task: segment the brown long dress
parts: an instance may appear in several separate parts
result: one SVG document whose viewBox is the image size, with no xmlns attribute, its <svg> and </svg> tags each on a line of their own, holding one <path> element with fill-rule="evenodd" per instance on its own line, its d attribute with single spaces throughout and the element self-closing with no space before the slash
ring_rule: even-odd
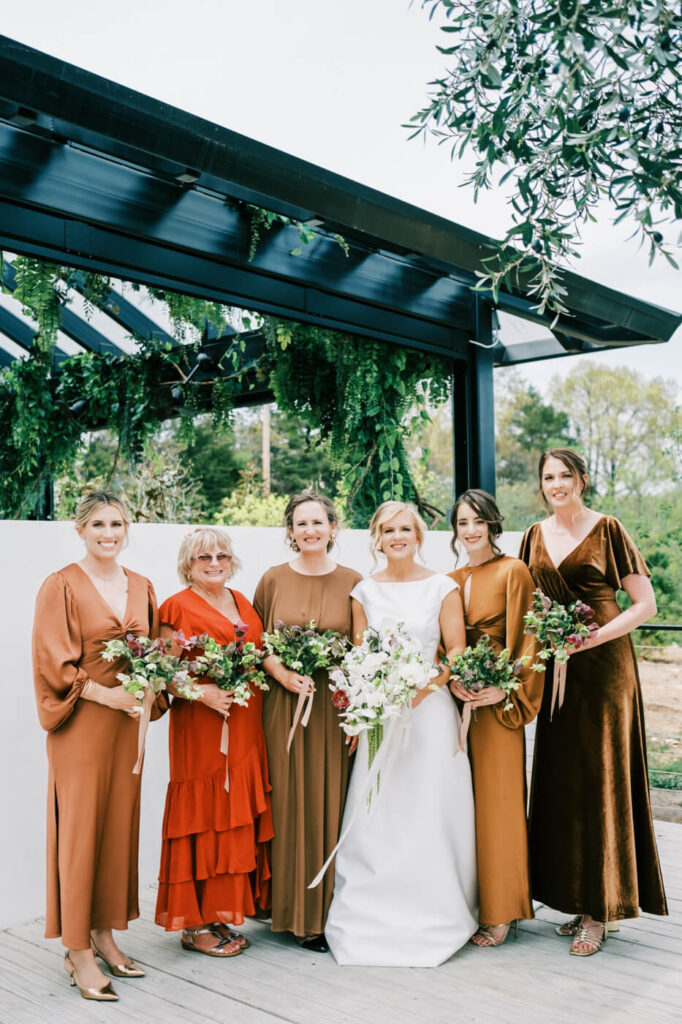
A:
<svg viewBox="0 0 682 1024">
<path fill-rule="evenodd" d="M 298 725 L 289 754 L 285 749 L 298 697 L 273 680 L 264 699 L 264 726 L 269 760 L 274 831 L 271 860 L 272 880 L 272 931 L 290 931 L 300 937 L 323 933 L 333 891 L 334 872 L 331 866 L 321 883 L 311 891 L 307 887 L 338 840 L 349 775 L 349 757 L 336 710 L 332 705 L 327 672 L 319 669 L 314 676 L 316 688 L 311 716 L 306 729 Z M 258 584 L 253 604 L 268 633 L 279 619 L 288 625 L 304 625 L 314 619 L 318 630 L 330 628 L 351 637 L 351 590 L 361 579 L 359 572 L 340 566 L 322 576 L 304 576 L 285 564 L 268 569 Z"/>
<path fill-rule="evenodd" d="M 158 633 L 157 605 L 152 585 L 146 578 L 127 569 L 128 595 L 124 621 L 119 620 L 83 570 L 73 563 L 45 579 L 37 598 L 33 637 L 34 683 L 40 723 L 48 732 L 46 745 L 49 764 L 47 820 L 47 885 L 46 938 L 61 937 L 66 948 L 89 949 L 91 928 L 125 929 L 129 921 L 139 916 L 137 866 L 141 775 L 131 774 L 137 757 L 138 723 L 124 712 L 78 698 L 88 678 L 108 688 L 120 685 L 116 675 L 125 668 L 121 660 L 107 662 L 101 659 L 104 642 L 130 634 L 154 636 Z"/>
<path fill-rule="evenodd" d="M 532 918 L 526 811 L 525 727 L 537 714 L 541 703 L 544 676 L 526 666 L 518 677 L 522 687 L 508 698 L 513 706 L 509 711 L 503 710 L 507 701 L 476 709 L 476 717 L 472 719 L 468 739 L 468 747 L 473 779 L 476 821 L 476 840 L 479 886 L 479 919 L 481 924 L 494 926 L 519 918 Z M 518 559 L 502 555 L 478 566 L 466 566 L 449 574 L 459 585 L 464 596 L 467 644 L 473 646 L 486 633 L 496 650 L 509 649 L 512 661 L 527 653 L 534 659 L 536 644 L 523 633 L 523 616 L 531 605 L 534 583 L 526 565 Z"/>
<path fill-rule="evenodd" d="M 551 687 L 548 682 L 537 724 L 530 806 L 530 854 L 533 898 L 569 914 L 586 913 L 603 922 L 637 916 L 640 908 L 648 913 L 667 914 L 667 909 L 650 811 L 643 709 L 636 659 L 629 635 L 569 657 L 564 704 L 550 719 Z M 615 598 L 624 578 L 632 574 L 650 575 L 645 563 L 618 519 L 603 515 L 573 551 L 555 567 L 545 547 L 539 522 L 524 534 L 520 556 L 528 564 L 537 586 L 549 597 L 566 605 L 578 597 L 594 609 L 596 623 L 604 625 L 620 613 Z"/>
<path fill-rule="evenodd" d="M 201 703 L 173 697 L 170 715 L 169 738 L 170 779 L 166 799 L 156 913 L 156 922 L 169 931 L 197 927 L 210 921 L 241 925 L 246 916 L 269 907 L 269 879 L 268 846 L 273 835 L 266 751 L 262 725 L 262 692 L 254 687 L 247 706 L 232 705 L 229 716 L 229 792 L 225 791 L 226 757 L 221 751 L 222 715 Z M 206 633 L 222 645 L 235 641 L 235 625 L 198 594 L 188 588 L 164 601 L 159 610 L 160 621 L 189 637 Z M 243 594 L 232 591 L 241 621 L 249 627 L 243 638 L 260 646 L 262 623 Z"/>
</svg>

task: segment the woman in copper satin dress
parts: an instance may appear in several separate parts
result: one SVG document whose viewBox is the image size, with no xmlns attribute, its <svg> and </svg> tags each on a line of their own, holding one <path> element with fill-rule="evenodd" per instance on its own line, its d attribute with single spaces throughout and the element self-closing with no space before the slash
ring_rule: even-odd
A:
<svg viewBox="0 0 682 1024">
<path fill-rule="evenodd" d="M 643 708 L 636 659 L 629 633 L 657 612 L 647 566 L 619 520 L 583 506 L 581 497 L 588 481 L 584 459 L 571 449 L 552 449 L 542 455 L 538 469 L 541 491 L 550 516 L 526 530 L 519 555 L 528 565 L 537 586 L 550 598 L 566 605 L 579 598 L 593 608 L 599 633 L 568 658 L 564 705 L 551 711 L 553 693 L 550 662 L 542 707 L 538 717 L 530 807 L 530 849 L 533 898 L 575 917 L 556 928 L 559 934 L 572 937 L 571 954 L 585 956 L 598 952 L 613 923 L 645 912 L 664 915 L 667 909 L 650 810 Z M 623 589 L 632 603 L 621 612 L 615 597 Z"/>
<path fill-rule="evenodd" d="M 544 675 L 533 672 L 529 664 L 520 671 L 520 688 L 508 696 L 513 708 L 504 710 L 507 698 L 498 688 L 487 688 L 474 695 L 451 682 L 452 693 L 475 709 L 468 735 L 468 750 L 472 768 L 476 821 L 476 837 L 479 889 L 479 929 L 470 941 L 478 947 L 496 947 L 505 941 L 512 921 L 532 918 L 526 811 L 525 726 L 536 717 L 541 703 Z M 493 498 L 482 490 L 468 490 L 457 498 L 451 516 L 454 552 L 456 540 L 466 549 L 470 563 L 448 574 L 458 583 L 464 601 L 467 644 L 473 646 L 487 633 L 495 650 L 509 649 L 512 662 L 526 654 L 535 659 L 536 644 L 524 634 L 523 617 L 531 605 L 534 583 L 525 563 L 503 554 L 496 543 L 502 532 L 502 517 Z"/>
<path fill-rule="evenodd" d="M 272 846 L 272 930 L 292 932 L 304 948 L 324 952 L 328 947 L 323 933 L 335 883 L 333 866 L 314 890 L 306 888 L 337 842 L 344 808 L 350 766 L 348 750 L 331 697 L 326 670 L 319 670 L 314 674 L 315 691 L 310 719 L 305 729 L 299 723 L 289 752 L 287 741 L 304 677 L 271 658 L 265 664 L 272 677 L 264 702 L 264 723 L 271 777 L 275 836 Z M 279 619 L 287 625 L 305 625 L 313 618 L 319 631 L 330 628 L 351 637 L 351 591 L 361 578 L 359 573 L 335 563 L 329 555 L 338 524 L 335 508 L 327 497 L 308 491 L 292 497 L 286 509 L 287 537 L 296 556 L 291 562 L 270 568 L 255 589 L 254 605 L 269 633 Z"/>
<path fill-rule="evenodd" d="M 140 977 L 145 973 L 119 950 L 111 931 L 126 929 L 129 921 L 139 916 L 137 866 L 141 775 L 132 773 L 137 757 L 137 702 L 118 681 L 117 674 L 125 668 L 121 661 L 107 662 L 102 659 L 103 643 L 129 634 L 155 636 L 158 628 L 156 600 L 150 581 L 117 565 L 117 557 L 126 539 L 129 517 L 120 497 L 110 492 L 98 492 L 85 498 L 76 513 L 76 528 L 85 543 L 85 557 L 46 578 L 37 597 L 33 637 L 34 683 L 40 723 L 47 730 L 48 780 L 47 884 L 46 937 L 60 937 L 67 948 L 64 966 L 85 999 L 116 1000 L 118 996 L 94 960 L 97 953 L 116 977 Z M 157 716 L 166 706 L 161 699 L 152 714 Z"/>
<path fill-rule="evenodd" d="M 247 706 L 233 706 L 231 694 L 209 681 L 196 681 L 202 696 L 192 701 L 174 695 L 170 715 L 170 776 L 164 817 L 156 921 L 168 931 L 182 930 L 182 948 L 223 959 L 240 954 L 250 943 L 230 926 L 240 926 L 246 917 L 269 908 L 270 874 L 268 851 L 272 830 L 267 761 L 262 724 L 262 693 L 255 688 Z M 186 588 L 164 601 L 159 610 L 162 636 L 182 631 L 186 639 L 206 633 L 222 645 L 236 640 L 235 626 L 241 622 L 248 627 L 242 638 L 260 646 L 262 623 L 246 597 L 226 585 L 239 566 L 226 530 L 203 526 L 187 534 L 178 554 L 178 573 Z M 228 757 L 220 751 L 224 715 L 229 724 Z M 229 776 L 229 792 L 226 788 L 226 771 Z"/>
</svg>

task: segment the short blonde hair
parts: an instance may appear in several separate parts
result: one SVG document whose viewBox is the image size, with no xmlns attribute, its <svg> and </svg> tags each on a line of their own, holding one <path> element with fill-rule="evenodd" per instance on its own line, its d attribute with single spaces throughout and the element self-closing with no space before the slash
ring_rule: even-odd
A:
<svg viewBox="0 0 682 1024">
<path fill-rule="evenodd" d="M 381 548 L 382 532 L 383 526 L 401 512 L 409 512 L 412 517 L 418 544 L 417 551 L 421 557 L 421 551 L 428 528 L 414 503 L 390 500 L 381 504 L 374 513 L 369 526 L 370 536 L 370 551 L 376 564 L 376 557 Z"/>
<path fill-rule="evenodd" d="M 230 579 L 241 567 L 241 562 L 236 558 L 229 535 L 225 530 L 219 527 L 207 526 L 194 529 L 187 534 L 181 544 L 178 554 L 177 572 L 181 582 L 188 586 L 194 581 L 191 572 L 192 561 L 200 554 L 205 553 L 212 549 L 223 551 L 231 556 L 231 568 Z"/>
<path fill-rule="evenodd" d="M 74 519 L 74 525 L 77 530 L 83 529 L 99 509 L 111 505 L 119 511 L 125 527 L 126 535 L 130 524 L 130 514 L 124 501 L 118 494 L 112 491 L 103 490 L 90 493 L 83 498 L 77 507 Z"/>
</svg>

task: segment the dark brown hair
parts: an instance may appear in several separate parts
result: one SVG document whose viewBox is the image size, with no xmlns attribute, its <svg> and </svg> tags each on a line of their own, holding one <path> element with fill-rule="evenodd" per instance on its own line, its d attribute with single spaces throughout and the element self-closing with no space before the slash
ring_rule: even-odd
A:
<svg viewBox="0 0 682 1024">
<path fill-rule="evenodd" d="M 330 527 L 338 527 L 338 515 L 334 504 L 330 498 L 311 489 L 306 489 L 290 498 L 285 509 L 285 522 L 287 529 L 287 543 L 291 544 L 292 550 L 299 550 L 290 539 L 290 533 L 293 529 L 294 514 L 297 507 L 306 502 L 317 502 L 322 506 L 326 513 Z M 327 546 L 327 552 L 331 550 L 334 540 L 332 535 Z"/>
<path fill-rule="evenodd" d="M 481 489 L 469 489 L 459 495 L 456 500 L 452 510 L 450 520 L 453 531 L 453 536 L 451 540 L 451 548 L 454 554 L 458 554 L 456 546 L 457 536 L 457 520 L 459 507 L 463 504 L 469 505 L 480 518 L 487 524 L 489 541 L 494 554 L 499 556 L 503 553 L 496 542 L 503 532 L 502 523 L 504 519 L 493 496 Z"/>
<path fill-rule="evenodd" d="M 582 499 L 589 485 L 582 478 L 587 475 L 587 466 L 582 456 L 572 448 L 554 448 L 543 452 L 540 458 L 538 467 L 539 495 L 546 508 L 551 508 L 544 496 L 542 485 L 544 465 L 549 458 L 555 458 L 563 463 L 570 472 L 579 495 Z"/>
</svg>

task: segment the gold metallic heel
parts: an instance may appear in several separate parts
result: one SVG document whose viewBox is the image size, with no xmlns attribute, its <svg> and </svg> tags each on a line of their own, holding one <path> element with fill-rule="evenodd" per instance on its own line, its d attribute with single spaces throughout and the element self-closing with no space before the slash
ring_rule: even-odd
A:
<svg viewBox="0 0 682 1024">
<path fill-rule="evenodd" d="M 118 964 L 113 964 L 107 959 L 97 947 L 93 939 L 91 937 L 91 945 L 94 955 L 99 958 L 104 962 L 115 977 L 122 978 L 136 978 L 145 976 L 145 971 L 140 968 L 131 961 L 129 965 L 124 963 Z"/>
<path fill-rule="evenodd" d="M 71 986 L 77 987 L 82 998 L 98 1001 L 118 1001 L 118 996 L 115 992 L 111 984 L 107 982 L 101 989 L 82 987 L 77 980 L 74 966 L 67 951 L 64 957 L 64 965 L 65 969 L 69 975 Z"/>
</svg>

